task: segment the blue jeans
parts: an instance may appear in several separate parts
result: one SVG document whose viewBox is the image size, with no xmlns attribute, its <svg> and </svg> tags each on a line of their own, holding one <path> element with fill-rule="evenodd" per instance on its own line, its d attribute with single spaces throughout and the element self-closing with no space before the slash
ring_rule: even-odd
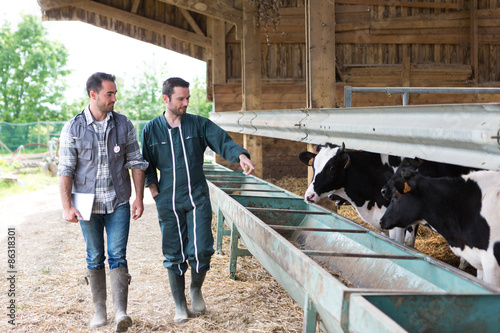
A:
<svg viewBox="0 0 500 333">
<path fill-rule="evenodd" d="M 92 214 L 89 221 L 79 221 L 85 241 L 87 256 L 86 258 L 88 270 L 96 270 L 103 269 L 105 265 L 104 233 L 104 229 L 106 229 L 109 270 L 121 267 L 128 268 L 126 258 L 126 248 L 128 240 L 130 223 L 130 205 L 128 202 L 117 207 L 113 213 L 109 214 Z"/>
</svg>

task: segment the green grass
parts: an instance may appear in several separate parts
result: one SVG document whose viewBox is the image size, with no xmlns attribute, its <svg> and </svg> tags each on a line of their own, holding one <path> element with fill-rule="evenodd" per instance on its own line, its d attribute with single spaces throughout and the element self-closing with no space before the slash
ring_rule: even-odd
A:
<svg viewBox="0 0 500 333">
<path fill-rule="evenodd" d="M 59 179 L 56 177 L 41 174 L 41 168 L 33 168 L 17 170 L 11 162 L 5 159 L 0 159 L 0 199 L 2 199 L 8 195 L 24 193 L 42 189 L 51 184 L 57 184 Z M 12 183 L 7 179 L 2 177 L 10 177 L 17 178 L 17 182 Z"/>
</svg>

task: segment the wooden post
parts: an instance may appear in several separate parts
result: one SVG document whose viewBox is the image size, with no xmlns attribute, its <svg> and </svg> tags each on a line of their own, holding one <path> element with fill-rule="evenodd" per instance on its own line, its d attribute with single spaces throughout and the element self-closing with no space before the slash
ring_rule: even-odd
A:
<svg viewBox="0 0 500 333">
<path fill-rule="evenodd" d="M 314 174 L 312 166 L 310 167 L 308 167 L 308 183 L 309 185 L 312 181 L 313 176 Z M 307 151 L 311 152 L 316 153 L 315 149 L 314 148 L 315 145 L 311 144 L 307 144 Z"/>
<path fill-rule="evenodd" d="M 306 77 L 307 108 L 335 108 L 335 81 L 335 18 L 334 2 L 327 0 L 307 0 L 305 8 L 306 24 Z M 313 171 L 311 166 L 308 171 L 308 181 L 312 182 Z M 307 150 L 314 152 L 313 145 L 308 144 Z"/>
<path fill-rule="evenodd" d="M 257 4 L 250 1 L 243 1 L 243 29 L 242 52 L 242 111 L 257 110 L 261 110 L 261 51 L 260 32 L 257 26 L 258 20 Z M 244 135 L 243 142 L 244 147 L 249 151 L 252 160 L 256 167 L 254 174 L 258 177 L 263 177 L 264 172 L 263 168 L 262 147 L 262 137 L 250 135 Z"/>
<path fill-rule="evenodd" d="M 335 5 L 334 1 L 326 0 L 307 0 L 305 8 L 306 12 L 306 46 L 307 78 L 306 82 L 307 88 L 307 108 L 335 108 L 336 85 L 335 66 L 336 62 L 335 51 Z"/>
<path fill-rule="evenodd" d="M 225 22 L 216 19 L 212 19 L 212 77 L 214 85 L 226 83 L 226 63 L 225 40 Z"/>
<path fill-rule="evenodd" d="M 335 42 L 335 1 L 327 0 L 307 0 L 305 8 L 306 26 L 306 80 L 307 108 L 335 108 L 336 86 L 336 65 Z M 313 172 L 312 167 L 308 167 L 308 182 L 312 182 Z M 314 151 L 313 146 L 308 144 L 308 151 Z M 336 211 L 334 204 L 331 210 Z"/>
<path fill-rule="evenodd" d="M 478 40 L 477 12 L 478 1 L 476 0 L 471 0 L 470 19 L 470 35 L 471 33 L 470 43 L 471 63 L 473 75 L 473 79 L 477 85 L 479 81 L 478 80 L 479 70 L 478 65 L 478 55 L 479 51 Z"/>
</svg>

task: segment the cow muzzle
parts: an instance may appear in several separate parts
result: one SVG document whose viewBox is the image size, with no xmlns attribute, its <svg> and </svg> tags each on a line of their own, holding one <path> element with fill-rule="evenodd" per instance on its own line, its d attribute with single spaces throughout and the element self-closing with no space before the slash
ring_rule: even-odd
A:
<svg viewBox="0 0 500 333">
<path fill-rule="evenodd" d="M 309 203 L 314 203 L 318 201 L 319 199 L 319 197 L 314 192 L 312 193 L 306 193 L 305 196 L 305 201 Z"/>
</svg>

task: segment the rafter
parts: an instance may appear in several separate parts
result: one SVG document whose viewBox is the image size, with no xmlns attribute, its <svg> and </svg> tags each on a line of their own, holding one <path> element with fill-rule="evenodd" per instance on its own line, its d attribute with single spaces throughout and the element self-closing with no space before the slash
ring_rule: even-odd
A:
<svg viewBox="0 0 500 333">
<path fill-rule="evenodd" d="M 138 8 L 141 1 L 142 0 L 134 0 L 132 5 L 131 12 L 132 13 L 137 13 Z"/>
<path fill-rule="evenodd" d="M 191 15 L 186 9 L 180 8 L 179 9 L 179 10 L 185 18 L 196 33 L 200 35 L 205 36 L 204 32 L 201 29 Z"/>
<path fill-rule="evenodd" d="M 88 0 L 71 0 L 67 1 L 59 0 L 38 0 L 42 10 L 48 10 L 63 7 L 71 6 L 97 13 L 101 15 L 110 17 L 119 21 L 126 23 L 174 38 L 194 44 L 209 49 L 211 48 L 211 39 L 207 37 L 151 19 L 114 7 Z"/>
<path fill-rule="evenodd" d="M 208 0 L 159 0 L 159 1 L 185 9 L 221 20 L 235 23 L 240 26 L 243 16 L 242 10 L 235 8 L 226 0 L 220 0 L 216 1 Z"/>
</svg>

